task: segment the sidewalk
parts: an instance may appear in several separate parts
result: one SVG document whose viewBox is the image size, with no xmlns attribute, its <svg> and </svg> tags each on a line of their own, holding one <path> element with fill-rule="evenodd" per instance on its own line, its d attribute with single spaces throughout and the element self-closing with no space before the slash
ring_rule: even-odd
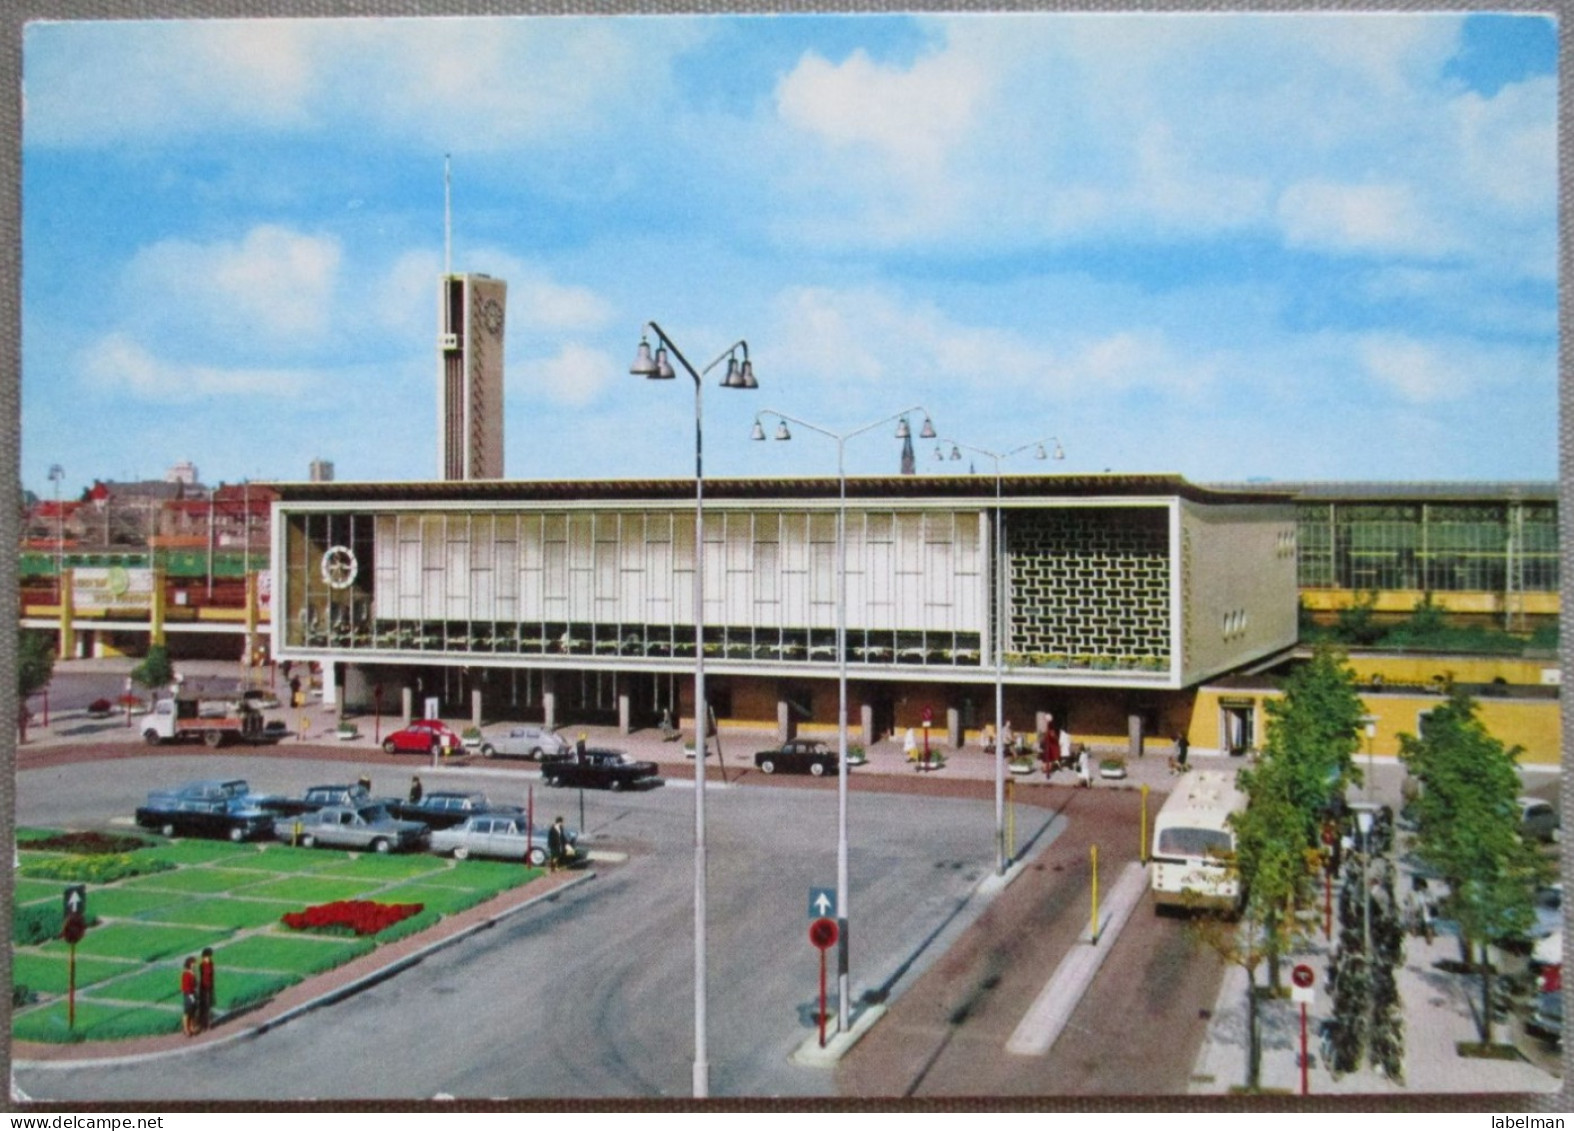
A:
<svg viewBox="0 0 1574 1131">
<path fill-rule="evenodd" d="M 1335 1080 L 1321 1061 L 1319 1025 L 1332 1011 L 1325 978 L 1331 948 L 1319 934 L 1309 951 L 1284 960 L 1284 979 L 1295 962 L 1305 962 L 1317 972 L 1316 999 L 1307 1009 L 1308 1094 L 1401 1096 L 1434 1093 L 1542 1094 L 1559 1092 L 1563 1081 L 1547 1069 L 1528 1062 L 1462 1057 L 1456 1051 L 1457 1043 L 1478 1040 L 1470 1002 L 1479 995 L 1479 980 L 1437 969 L 1436 961 L 1459 958 L 1456 939 L 1438 934 L 1430 944 L 1420 936 L 1408 935 L 1398 981 L 1399 996 L 1405 1008 L 1403 1082 L 1398 1084 L 1368 1066 Z M 1192 1076 L 1190 1094 L 1227 1094 L 1246 1080 L 1246 973 L 1237 965 L 1228 970 Z M 1285 1000 L 1259 1002 L 1262 1051 L 1261 1086 L 1266 1090 L 1300 1095 L 1300 1006 Z M 1512 1043 L 1513 1021 L 1494 1025 L 1495 1043 Z M 1259 987 L 1266 979 L 1266 966 L 1256 970 Z"/>
</svg>

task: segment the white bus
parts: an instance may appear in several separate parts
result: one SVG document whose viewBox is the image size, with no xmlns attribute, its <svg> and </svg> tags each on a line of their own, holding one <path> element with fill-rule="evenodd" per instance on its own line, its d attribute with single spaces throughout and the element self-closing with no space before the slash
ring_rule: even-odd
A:
<svg viewBox="0 0 1574 1131">
<path fill-rule="evenodd" d="M 1150 862 L 1152 888 L 1157 905 L 1238 909 L 1242 890 L 1232 861 L 1237 839 L 1227 821 L 1230 814 L 1245 807 L 1247 797 L 1236 788 L 1233 772 L 1201 771 L 1184 774 L 1156 817 Z"/>
</svg>

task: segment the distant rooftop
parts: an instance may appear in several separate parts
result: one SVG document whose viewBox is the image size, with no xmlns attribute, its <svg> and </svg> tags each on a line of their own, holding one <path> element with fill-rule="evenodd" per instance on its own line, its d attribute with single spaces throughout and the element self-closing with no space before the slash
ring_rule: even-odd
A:
<svg viewBox="0 0 1574 1131">
<path fill-rule="evenodd" d="M 1555 480 L 1539 481 L 1255 481 L 1244 483 L 1211 483 L 1209 489 L 1219 491 L 1263 490 L 1289 492 L 1302 501 L 1498 501 L 1517 500 L 1558 501 L 1559 485 Z"/>
</svg>

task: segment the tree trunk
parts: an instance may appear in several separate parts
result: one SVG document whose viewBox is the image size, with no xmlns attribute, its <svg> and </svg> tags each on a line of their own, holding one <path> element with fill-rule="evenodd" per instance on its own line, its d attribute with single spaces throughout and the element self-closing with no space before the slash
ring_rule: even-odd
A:
<svg viewBox="0 0 1574 1131">
<path fill-rule="evenodd" d="M 1491 1045 L 1493 1035 L 1492 971 L 1487 944 L 1483 942 L 1479 944 L 1480 956 L 1480 967 L 1482 982 L 1482 1003 L 1481 1020 L 1479 1026 L 1482 1045 Z"/>
<path fill-rule="evenodd" d="M 1247 967 L 1247 1010 L 1248 1052 L 1246 1089 L 1254 1094 L 1260 1087 L 1261 1055 L 1261 1044 L 1259 1028 L 1258 1001 L 1253 968 Z"/>
<path fill-rule="evenodd" d="M 1267 972 L 1268 985 L 1276 994 L 1280 988 L 1280 977 L 1281 957 L 1279 951 L 1279 929 L 1280 917 L 1277 912 L 1270 911 L 1265 914 L 1264 922 L 1265 930 L 1265 947 L 1268 967 Z"/>
</svg>

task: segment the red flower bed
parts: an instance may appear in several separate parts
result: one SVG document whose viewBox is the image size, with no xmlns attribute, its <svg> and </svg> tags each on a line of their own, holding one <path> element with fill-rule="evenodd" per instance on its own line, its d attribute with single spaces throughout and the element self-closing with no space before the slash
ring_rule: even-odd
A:
<svg viewBox="0 0 1574 1131">
<path fill-rule="evenodd" d="M 423 910 L 424 903 L 388 904 L 362 900 L 339 901 L 308 907 L 304 911 L 284 914 L 282 920 L 286 926 L 297 930 L 346 928 L 358 935 L 373 935 Z"/>
</svg>

